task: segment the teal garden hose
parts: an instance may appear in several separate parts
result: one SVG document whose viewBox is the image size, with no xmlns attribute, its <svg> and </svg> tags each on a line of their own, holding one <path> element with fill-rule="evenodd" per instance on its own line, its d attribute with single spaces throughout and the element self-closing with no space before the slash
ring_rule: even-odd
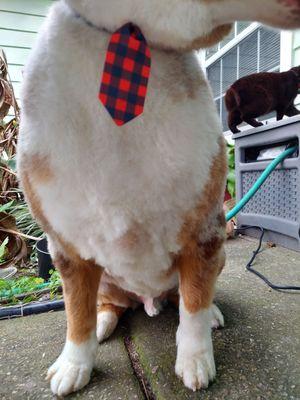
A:
<svg viewBox="0 0 300 400">
<path fill-rule="evenodd" d="M 256 193 L 264 183 L 271 174 L 281 162 L 289 156 L 293 154 L 298 148 L 298 146 L 294 146 L 287 149 L 274 159 L 263 172 L 259 178 L 253 186 L 239 202 L 226 216 L 226 221 L 228 222 L 240 212 Z"/>
</svg>

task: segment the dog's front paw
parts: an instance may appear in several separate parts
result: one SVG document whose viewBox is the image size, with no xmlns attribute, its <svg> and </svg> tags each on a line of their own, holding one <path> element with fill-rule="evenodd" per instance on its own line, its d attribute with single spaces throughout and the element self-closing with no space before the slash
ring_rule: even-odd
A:
<svg viewBox="0 0 300 400">
<path fill-rule="evenodd" d="M 213 353 L 212 349 L 203 351 L 194 353 L 195 354 L 188 353 L 182 354 L 178 354 L 177 357 L 175 369 L 176 374 L 183 380 L 185 386 L 190 389 L 194 391 L 201 389 L 207 388 L 209 384 L 215 377 L 216 371 Z"/>
<path fill-rule="evenodd" d="M 88 384 L 91 374 L 93 368 L 96 351 L 98 345 L 95 333 L 93 333 L 90 339 L 80 344 L 76 344 L 68 340 L 65 345 L 63 352 L 52 366 L 48 370 L 47 378 L 50 382 L 51 389 L 54 395 L 62 397 L 79 390 Z"/>
<path fill-rule="evenodd" d="M 65 396 L 71 393 L 81 389 L 88 384 L 91 375 L 92 367 L 88 366 L 85 364 L 77 364 L 64 359 L 64 357 L 59 357 L 57 361 L 52 365 L 48 371 L 47 378 L 50 382 L 51 389 L 54 395 L 61 397 Z"/>
<path fill-rule="evenodd" d="M 175 369 L 176 374 L 182 379 L 186 387 L 194 391 L 198 389 L 203 389 L 208 387 L 210 381 L 214 379 L 216 374 L 211 333 L 211 327 L 212 309 L 203 310 L 193 314 L 187 313 L 181 305 L 181 312 L 180 316 L 181 320 L 177 332 L 177 357 Z"/>
</svg>

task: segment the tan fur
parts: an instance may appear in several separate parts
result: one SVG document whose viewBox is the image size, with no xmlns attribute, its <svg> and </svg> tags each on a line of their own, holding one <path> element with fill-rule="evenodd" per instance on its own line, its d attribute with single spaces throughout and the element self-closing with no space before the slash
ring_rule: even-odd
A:
<svg viewBox="0 0 300 400">
<path fill-rule="evenodd" d="M 137 303 L 137 298 L 134 294 L 127 292 L 119 287 L 113 278 L 109 276 L 105 271 L 101 278 L 98 294 L 98 310 L 100 310 L 102 305 L 111 304 L 125 308 L 134 308 Z"/>
<path fill-rule="evenodd" d="M 102 270 L 92 262 L 77 259 L 75 260 L 69 260 L 62 256 L 58 256 L 54 261 L 55 265 L 59 270 L 62 277 L 64 294 L 65 305 L 68 318 L 67 338 L 74 343 L 79 344 L 88 340 L 96 325 L 96 297 Z"/>
<path fill-rule="evenodd" d="M 189 51 L 194 49 L 198 49 L 207 48 L 212 46 L 224 39 L 231 31 L 234 25 L 230 24 L 226 24 L 217 27 L 213 29 L 211 33 L 205 36 L 200 37 L 193 41 L 193 43 L 184 50 Z"/>
<path fill-rule="evenodd" d="M 124 249 L 129 249 L 133 247 L 138 245 L 139 241 L 139 237 L 138 232 L 136 229 L 133 228 L 125 233 L 121 238 L 116 241 L 116 245 Z"/>
<path fill-rule="evenodd" d="M 177 51 L 182 54 L 183 53 L 189 52 L 193 50 L 197 50 L 207 48 L 212 46 L 216 44 L 222 40 L 230 33 L 233 28 L 233 24 L 225 24 L 219 26 L 215 28 L 209 33 L 204 36 L 201 36 L 197 38 L 190 43 L 185 46 L 181 46 Z M 170 51 L 171 53 L 174 49 L 164 44 L 165 40 L 162 32 L 161 39 L 162 43 L 158 47 L 165 51 Z"/>
<path fill-rule="evenodd" d="M 120 307 L 113 304 L 107 303 L 109 304 L 105 304 L 101 305 L 98 309 L 98 312 L 112 312 L 116 314 L 118 318 L 120 318 L 126 310 L 126 308 Z"/>
<path fill-rule="evenodd" d="M 53 180 L 55 176 L 54 172 L 50 165 L 49 157 L 38 155 L 40 154 L 36 154 L 27 159 L 23 162 L 23 171 L 28 171 L 30 178 L 38 184 L 46 184 Z"/>
<path fill-rule="evenodd" d="M 208 308 L 211 304 L 213 299 L 215 282 L 225 263 L 225 256 L 223 246 L 225 238 L 225 220 L 224 215 L 220 201 L 224 188 L 224 173 L 227 165 L 226 160 L 225 147 L 223 142 L 220 143 L 220 152 L 214 161 L 211 170 L 210 178 L 198 207 L 190 212 L 186 219 L 184 226 L 180 235 L 179 240 L 183 247 L 181 254 L 176 258 L 176 263 L 180 276 L 180 291 L 186 308 L 190 313 L 194 313 L 204 308 Z M 201 239 L 203 236 L 202 231 L 210 224 L 210 219 L 215 220 L 215 225 L 210 236 L 205 240 Z"/>
<path fill-rule="evenodd" d="M 36 192 L 33 187 L 33 185 L 30 180 L 29 176 L 34 173 L 33 170 L 28 167 L 23 166 L 24 164 L 22 163 L 22 168 L 20 168 L 20 176 L 27 203 L 29 204 L 32 213 L 35 218 L 41 226 L 46 233 L 50 234 L 54 233 L 52 228 L 47 219 L 45 218 L 39 198 L 37 196 Z"/>
</svg>

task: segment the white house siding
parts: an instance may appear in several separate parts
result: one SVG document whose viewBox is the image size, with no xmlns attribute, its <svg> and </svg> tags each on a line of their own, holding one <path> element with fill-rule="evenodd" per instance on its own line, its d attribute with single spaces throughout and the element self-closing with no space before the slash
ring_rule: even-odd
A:
<svg viewBox="0 0 300 400">
<path fill-rule="evenodd" d="M 9 73 L 15 89 L 16 97 L 19 97 L 20 86 L 22 78 L 22 72 L 26 59 L 35 40 L 38 30 L 44 19 L 49 7 L 53 2 L 53 0 L 0 0 L 0 46 L 5 52 L 7 56 L 9 67 Z"/>
</svg>

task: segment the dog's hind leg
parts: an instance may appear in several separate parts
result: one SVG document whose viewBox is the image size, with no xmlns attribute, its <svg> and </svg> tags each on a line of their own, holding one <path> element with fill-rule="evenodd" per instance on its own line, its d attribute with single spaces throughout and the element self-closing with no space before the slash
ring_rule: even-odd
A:
<svg viewBox="0 0 300 400">
<path fill-rule="evenodd" d="M 102 275 L 98 291 L 97 327 L 96 331 L 99 344 L 111 336 L 117 326 L 119 319 L 128 308 L 135 308 L 137 304 L 136 302 L 130 299 L 128 293 L 120 288 L 108 274 L 105 271 Z"/>
<path fill-rule="evenodd" d="M 124 307 L 117 306 L 113 304 L 103 304 L 98 307 L 97 320 L 97 338 L 99 343 L 100 343 L 109 338 L 114 331 L 117 326 L 119 319 L 127 309 Z"/>
<path fill-rule="evenodd" d="M 67 257 L 60 254 L 52 254 L 55 265 L 59 270 L 62 278 L 66 312 L 67 316 L 67 339 L 63 350 L 60 356 L 54 364 L 49 369 L 47 378 L 51 381 L 51 389 L 54 394 L 58 396 L 65 396 L 82 388 L 89 382 L 93 366 L 98 345 L 96 335 L 96 310 L 97 292 L 102 269 L 91 262 L 82 260 L 76 256 Z"/>
</svg>

